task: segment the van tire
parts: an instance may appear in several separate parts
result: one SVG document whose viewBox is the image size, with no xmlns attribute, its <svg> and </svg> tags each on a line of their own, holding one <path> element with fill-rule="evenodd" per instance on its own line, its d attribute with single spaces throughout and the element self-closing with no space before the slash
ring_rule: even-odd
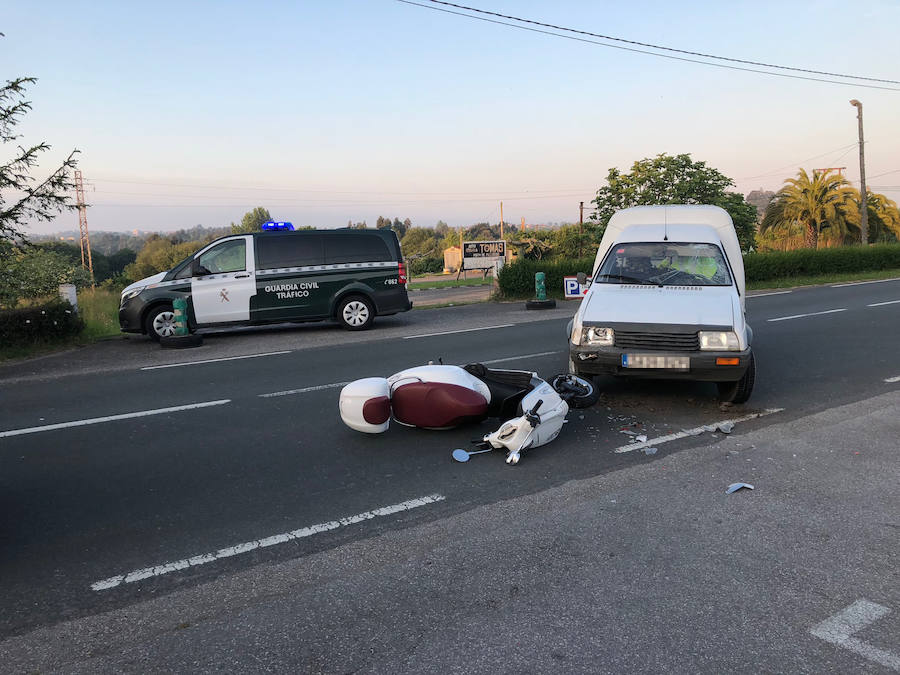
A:
<svg viewBox="0 0 900 675">
<path fill-rule="evenodd" d="M 754 387 L 756 374 L 755 356 L 751 353 L 748 367 L 744 374 L 739 380 L 731 382 L 721 382 L 717 383 L 719 394 L 719 399 L 723 402 L 738 404 L 744 404 L 750 397 Z"/>
<path fill-rule="evenodd" d="M 170 337 L 175 335 L 175 317 L 173 308 L 171 304 L 162 304 L 154 307 L 148 312 L 145 318 L 144 327 L 147 334 L 151 339 L 158 342 L 161 337 Z"/>
<path fill-rule="evenodd" d="M 353 295 L 345 298 L 339 303 L 336 314 L 336 318 L 343 328 L 353 331 L 365 330 L 371 327 L 375 316 L 375 310 L 372 302 L 366 297 L 359 295 Z"/>
</svg>

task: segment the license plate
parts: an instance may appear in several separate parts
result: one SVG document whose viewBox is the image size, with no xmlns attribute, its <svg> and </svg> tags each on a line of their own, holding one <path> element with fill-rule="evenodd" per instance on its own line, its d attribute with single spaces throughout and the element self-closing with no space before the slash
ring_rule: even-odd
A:
<svg viewBox="0 0 900 675">
<path fill-rule="evenodd" d="M 690 366 L 690 358 L 686 356 L 672 356 L 645 354 L 622 354 L 622 367 L 627 368 L 654 369 L 689 370 Z"/>
</svg>

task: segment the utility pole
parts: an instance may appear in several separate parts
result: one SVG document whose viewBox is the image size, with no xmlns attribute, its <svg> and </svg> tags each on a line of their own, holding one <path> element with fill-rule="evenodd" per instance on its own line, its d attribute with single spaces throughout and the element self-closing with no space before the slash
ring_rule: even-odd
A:
<svg viewBox="0 0 900 675">
<path fill-rule="evenodd" d="M 500 238 L 502 241 L 504 233 L 503 228 L 504 223 L 503 220 L 503 203 L 501 200 L 500 205 Z"/>
<path fill-rule="evenodd" d="M 80 240 L 81 249 L 82 267 L 90 272 L 92 288 L 94 284 L 94 278 L 86 212 L 86 206 L 84 198 L 84 194 L 82 174 L 81 170 L 75 170 L 74 174 L 76 186 L 76 204 L 79 214 Z"/>
<path fill-rule="evenodd" d="M 860 101 L 853 99 L 849 103 L 858 109 L 858 125 L 860 168 L 861 218 L 861 242 L 864 246 L 868 244 L 868 224 L 867 201 L 867 192 L 865 178 L 864 144 L 863 125 L 863 107 Z"/>
</svg>

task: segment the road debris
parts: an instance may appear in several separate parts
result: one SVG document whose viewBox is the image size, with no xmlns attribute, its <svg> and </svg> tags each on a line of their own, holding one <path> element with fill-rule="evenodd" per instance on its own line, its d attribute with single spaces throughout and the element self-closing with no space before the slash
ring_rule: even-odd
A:
<svg viewBox="0 0 900 675">
<path fill-rule="evenodd" d="M 725 434 L 730 434 L 734 428 L 734 423 L 730 421 L 725 421 L 717 424 L 717 430 Z"/>
<path fill-rule="evenodd" d="M 648 448 L 643 448 L 642 451 L 645 455 L 653 455 L 657 453 L 658 449 L 655 447 L 646 447 Z"/>
<path fill-rule="evenodd" d="M 753 490 L 754 486 L 750 484 L 740 482 L 738 483 L 733 483 L 729 485 L 725 492 L 726 494 L 730 494 L 735 492 L 743 488 Z"/>
</svg>

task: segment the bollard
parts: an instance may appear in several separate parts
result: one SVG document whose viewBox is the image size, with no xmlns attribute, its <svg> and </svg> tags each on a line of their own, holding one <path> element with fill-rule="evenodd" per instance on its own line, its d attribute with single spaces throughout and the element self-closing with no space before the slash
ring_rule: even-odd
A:
<svg viewBox="0 0 900 675">
<path fill-rule="evenodd" d="M 547 309 L 556 307 L 556 301 L 553 299 L 548 299 L 546 293 L 546 276 L 544 272 L 537 272 L 535 275 L 535 298 L 531 300 L 526 301 L 525 305 L 526 309 Z"/>
<path fill-rule="evenodd" d="M 164 348 L 185 348 L 202 346 L 203 340 L 202 336 L 189 333 L 187 313 L 188 301 L 184 298 L 175 298 L 172 303 L 174 316 L 175 332 L 173 336 L 164 336 L 160 338 L 160 346 Z"/>
<path fill-rule="evenodd" d="M 535 275 L 535 299 L 542 301 L 546 300 L 545 272 L 537 272 Z"/>
<path fill-rule="evenodd" d="M 182 298 L 178 298 L 173 301 L 175 327 L 175 336 L 183 336 L 188 335 L 187 312 L 187 301 Z"/>
</svg>

